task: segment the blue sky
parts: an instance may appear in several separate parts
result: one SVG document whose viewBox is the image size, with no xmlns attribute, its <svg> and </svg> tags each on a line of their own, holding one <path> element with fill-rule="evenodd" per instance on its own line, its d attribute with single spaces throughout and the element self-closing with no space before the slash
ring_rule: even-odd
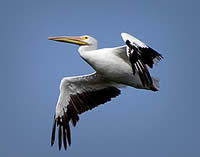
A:
<svg viewBox="0 0 200 157">
<path fill-rule="evenodd" d="M 50 157 L 55 155 L 64 156 L 89 157 L 112 156 L 119 157 L 125 155 L 129 157 L 135 156 L 140 157 L 190 157 L 200 157 L 199 147 L 200 143 L 199 84 L 200 77 L 199 70 L 199 50 L 200 20 L 199 1 L 190 1 L 172 0 L 164 1 L 150 0 L 116 1 L 112 0 L 108 1 L 66 1 L 62 0 L 58 1 L 37 0 L 33 1 L 23 0 L 14 1 L 8 0 L 0 2 L 0 14 L 1 54 L 0 63 L 1 74 L 0 81 L 1 85 L 0 136 L 0 156 L 18 156 L 25 157 L 46 156 Z M 90 66 L 85 63 L 78 55 L 77 46 L 47 40 L 47 36 L 74 35 L 83 35 L 87 34 L 95 37 L 98 41 L 99 48 L 121 46 L 123 42 L 120 36 L 121 32 L 127 32 L 137 37 L 162 54 L 165 58 L 150 72 L 160 78 L 160 91 L 156 93 L 132 88 L 122 89 L 122 95 L 112 101 L 80 116 L 80 120 L 76 128 L 71 128 L 72 134 L 72 145 L 68 151 L 58 151 L 57 142 L 54 147 L 50 147 L 50 138 L 54 112 L 59 92 L 59 85 L 62 77 L 67 76 L 86 74 L 93 72 Z"/>
</svg>

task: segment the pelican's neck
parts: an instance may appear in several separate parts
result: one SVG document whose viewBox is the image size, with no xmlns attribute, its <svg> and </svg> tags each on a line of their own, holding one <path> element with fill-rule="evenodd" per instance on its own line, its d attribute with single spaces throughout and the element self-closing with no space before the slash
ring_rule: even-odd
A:
<svg viewBox="0 0 200 157">
<path fill-rule="evenodd" d="M 97 45 L 86 45 L 84 46 L 80 46 L 78 51 L 79 51 L 80 56 L 89 64 L 92 66 L 90 63 L 92 58 L 91 59 L 91 54 L 94 54 L 90 52 L 94 52 L 92 51 L 97 49 Z"/>
<path fill-rule="evenodd" d="M 97 44 L 91 44 L 93 45 L 88 45 L 80 46 L 78 50 L 79 52 L 80 53 L 86 51 L 96 50 L 97 48 Z"/>
</svg>

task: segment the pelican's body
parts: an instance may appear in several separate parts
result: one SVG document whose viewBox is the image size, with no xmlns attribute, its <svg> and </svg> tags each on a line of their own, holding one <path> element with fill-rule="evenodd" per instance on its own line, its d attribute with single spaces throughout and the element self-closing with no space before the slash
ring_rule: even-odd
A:
<svg viewBox="0 0 200 157">
<path fill-rule="evenodd" d="M 60 86 L 60 95 L 56 106 L 56 110 L 52 134 L 51 144 L 54 144 L 55 137 L 56 123 L 58 127 L 58 138 L 59 150 L 62 146 L 62 137 L 65 150 L 67 147 L 67 139 L 70 146 L 71 142 L 71 139 L 69 121 L 75 126 L 79 119 L 78 115 L 99 105 L 111 100 L 111 98 L 118 96 L 120 92 L 119 88 L 123 86 L 129 86 L 141 89 L 145 89 L 154 91 L 158 91 L 158 80 L 154 79 L 150 74 L 148 70 L 147 66 L 152 68 L 154 63 L 162 58 L 162 56 L 154 50 L 149 47 L 134 37 L 126 33 L 122 33 L 122 37 L 126 45 L 119 47 L 111 48 L 97 49 L 97 40 L 87 35 L 79 37 L 51 37 L 48 39 L 58 41 L 71 43 L 80 45 L 79 50 L 78 49 L 80 55 L 95 71 L 94 73 L 87 75 L 72 77 L 66 77 L 62 79 Z"/>
<path fill-rule="evenodd" d="M 79 52 L 81 57 L 92 67 L 94 68 L 97 73 L 98 74 L 107 79 L 116 83 L 122 84 L 130 86 L 137 88 L 145 88 L 141 85 L 143 84 L 138 83 L 139 79 L 136 75 L 136 77 L 132 77 L 133 74 L 131 65 L 128 59 L 128 58 L 125 54 L 125 53 L 120 53 L 124 51 L 125 52 L 125 47 L 118 47 L 116 48 L 107 48 L 95 50 L 85 51 L 81 51 Z"/>
</svg>

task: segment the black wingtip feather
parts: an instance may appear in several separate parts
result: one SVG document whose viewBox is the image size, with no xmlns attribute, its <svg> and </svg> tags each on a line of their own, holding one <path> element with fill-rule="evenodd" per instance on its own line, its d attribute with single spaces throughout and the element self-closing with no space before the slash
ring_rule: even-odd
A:
<svg viewBox="0 0 200 157">
<path fill-rule="evenodd" d="M 55 116 L 54 114 L 54 119 L 52 131 L 51 142 L 51 146 L 53 146 L 55 139 L 56 125 L 56 121 Z"/>
<path fill-rule="evenodd" d="M 59 127 L 58 136 L 58 142 L 59 150 L 61 150 L 62 144 L 62 128 L 60 127 L 63 127 L 59 124 L 58 129 Z M 60 124 L 60 121 L 58 121 L 59 122 Z"/>
<path fill-rule="evenodd" d="M 66 130 L 64 126 L 62 127 L 63 129 L 63 142 L 64 148 L 66 151 L 67 147 L 66 134 Z"/>
<path fill-rule="evenodd" d="M 145 63 L 143 64 L 147 64 L 150 68 L 153 68 L 154 61 L 152 60 L 157 59 L 159 61 L 163 58 L 161 54 L 160 54 L 156 51 L 150 47 L 145 48 L 141 48 L 140 46 L 139 50 L 141 54 L 143 62 Z"/>
<path fill-rule="evenodd" d="M 67 138 L 69 146 L 71 145 L 71 136 L 69 123 L 69 119 L 67 115 L 67 112 L 64 112 L 63 121 L 63 126 L 65 127 L 65 131 Z"/>
<path fill-rule="evenodd" d="M 135 43 L 132 43 L 128 40 L 125 42 L 128 47 L 129 47 L 129 52 L 130 50 L 129 55 L 132 50 L 133 50 L 134 57 L 130 58 L 131 62 L 135 63 L 138 60 L 136 59 L 141 59 L 142 60 L 144 64 L 146 64 L 151 68 L 153 68 L 154 61 L 152 60 L 157 59 L 159 61 L 163 58 L 162 55 L 155 50 L 150 47 L 146 46 L 148 47 L 141 47 Z M 138 58 L 137 53 L 140 57 Z"/>
<path fill-rule="evenodd" d="M 62 121 L 63 135 L 63 143 L 65 150 L 67 149 L 67 145 L 66 136 L 66 129 L 65 124 L 66 126 L 67 122 L 65 114 L 62 116 Z M 64 110 L 63 109 L 63 111 L 64 111 Z"/>
<path fill-rule="evenodd" d="M 71 135 L 69 123 L 66 127 L 67 131 L 67 138 L 69 146 L 71 145 Z"/>
</svg>

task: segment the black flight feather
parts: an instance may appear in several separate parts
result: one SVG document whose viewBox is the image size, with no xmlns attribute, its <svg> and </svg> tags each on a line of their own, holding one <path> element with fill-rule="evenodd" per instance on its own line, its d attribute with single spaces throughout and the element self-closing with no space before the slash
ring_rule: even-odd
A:
<svg viewBox="0 0 200 157">
<path fill-rule="evenodd" d="M 52 131 L 51 142 L 51 146 L 53 146 L 55 139 L 56 125 L 56 121 L 55 116 L 54 114 L 54 119 Z"/>
</svg>

